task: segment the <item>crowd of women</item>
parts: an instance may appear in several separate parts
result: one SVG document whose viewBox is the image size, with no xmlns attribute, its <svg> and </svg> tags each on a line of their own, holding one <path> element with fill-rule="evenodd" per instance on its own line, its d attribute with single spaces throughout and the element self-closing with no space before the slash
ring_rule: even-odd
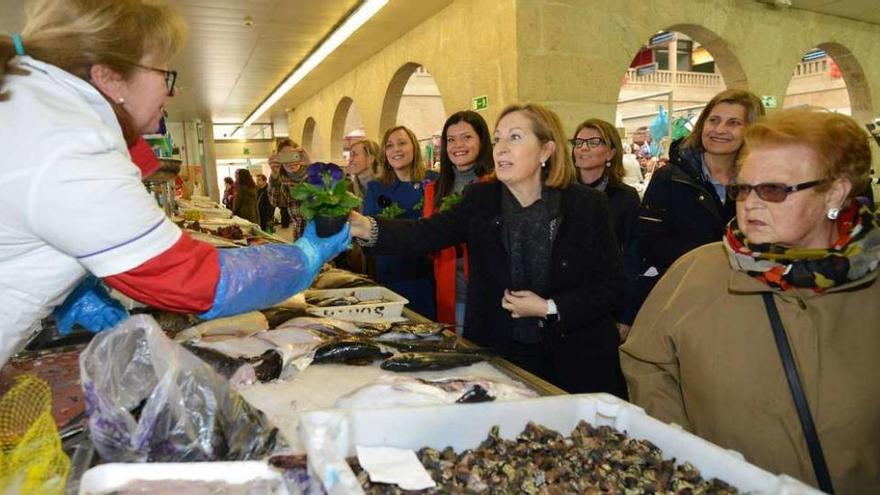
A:
<svg viewBox="0 0 880 495">
<path fill-rule="evenodd" d="M 570 392 L 609 392 L 631 400 L 659 419 L 674 422 L 770 471 L 789 474 L 830 491 L 876 493 L 880 490 L 880 382 L 871 378 L 880 341 L 879 224 L 868 186 L 871 157 L 867 134 L 849 117 L 819 110 L 782 110 L 766 117 L 759 101 L 749 91 L 726 90 L 708 102 L 691 135 L 671 146 L 668 165 L 654 173 L 643 198 L 623 183 L 622 142 L 612 124 L 590 117 L 567 135 L 557 114 L 537 103 L 505 107 L 491 129 L 477 112 L 455 112 L 443 126 L 440 174 L 426 170 L 415 135 L 405 127 L 388 128 L 379 144 L 365 139 L 351 146 L 349 165 L 354 191 L 363 196 L 363 211 L 351 213 L 349 225 L 332 238 L 317 237 L 313 224 L 296 220 L 296 243 L 221 251 L 194 240 L 168 220 L 142 186 L 128 151 L 140 134 L 155 128 L 166 98 L 174 95 L 177 73 L 168 68 L 187 30 L 176 11 L 140 1 L 34 0 L 21 33 L 0 37 L 0 190 L 4 215 L 0 220 L 0 364 L 50 314 L 99 332 L 125 317 L 94 278 L 143 303 L 208 319 L 272 305 L 309 285 L 322 264 L 346 249 L 352 236 L 370 257 L 379 282 L 405 295 L 423 315 L 462 326 L 464 336 Z M 309 159 L 295 143 L 285 143 L 300 159 L 287 163 L 273 156 L 268 186 L 281 191 Z"/>
</svg>

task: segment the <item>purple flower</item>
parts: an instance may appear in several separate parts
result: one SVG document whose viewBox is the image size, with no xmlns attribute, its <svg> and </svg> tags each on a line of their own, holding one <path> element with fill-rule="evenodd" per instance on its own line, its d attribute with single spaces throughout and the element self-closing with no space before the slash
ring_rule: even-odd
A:
<svg viewBox="0 0 880 495">
<path fill-rule="evenodd" d="M 344 172 L 339 166 L 333 163 L 327 163 L 317 162 L 307 167 L 307 182 L 316 186 L 324 186 L 331 187 L 344 178 Z M 324 183 L 324 174 L 329 174 L 331 180 L 329 184 Z"/>
</svg>

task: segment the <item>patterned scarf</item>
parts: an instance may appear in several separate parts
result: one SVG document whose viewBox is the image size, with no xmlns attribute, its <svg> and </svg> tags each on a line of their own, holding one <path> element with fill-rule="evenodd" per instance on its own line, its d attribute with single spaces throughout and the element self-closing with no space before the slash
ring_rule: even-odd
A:
<svg viewBox="0 0 880 495">
<path fill-rule="evenodd" d="M 779 244 L 750 244 L 738 226 L 736 217 L 729 224 L 723 240 L 732 268 L 751 275 L 771 287 L 786 290 L 792 288 L 807 288 L 819 293 L 861 278 L 878 268 L 880 257 L 880 222 L 875 208 L 854 200 L 851 205 L 840 213 L 836 223 L 840 238 L 830 249 L 794 248 Z"/>
</svg>

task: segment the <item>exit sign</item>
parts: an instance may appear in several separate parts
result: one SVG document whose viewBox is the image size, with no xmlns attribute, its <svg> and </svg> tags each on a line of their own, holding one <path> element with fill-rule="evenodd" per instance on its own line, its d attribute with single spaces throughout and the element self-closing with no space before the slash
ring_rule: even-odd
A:
<svg viewBox="0 0 880 495">
<path fill-rule="evenodd" d="M 761 99 L 763 106 L 768 109 L 777 108 L 777 100 L 776 96 L 772 96 L 764 95 Z"/>
<path fill-rule="evenodd" d="M 485 109 L 488 107 L 488 96 L 483 95 L 485 96 L 481 96 L 473 98 L 473 104 L 472 106 L 473 110 L 477 111 Z"/>
</svg>

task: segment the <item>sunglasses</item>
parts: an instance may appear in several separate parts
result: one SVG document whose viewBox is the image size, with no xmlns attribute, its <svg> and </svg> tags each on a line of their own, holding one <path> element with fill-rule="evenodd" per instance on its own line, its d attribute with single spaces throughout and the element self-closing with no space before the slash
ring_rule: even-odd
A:
<svg viewBox="0 0 880 495">
<path fill-rule="evenodd" d="M 761 200 L 778 203 L 784 201 L 790 193 L 808 189 L 822 184 L 828 182 L 828 180 L 816 180 L 788 186 L 782 183 L 764 183 L 752 185 L 750 184 L 733 184 L 726 186 L 727 196 L 731 199 L 737 201 L 744 201 L 753 189 Z"/>
<path fill-rule="evenodd" d="M 168 92 L 168 96 L 173 96 L 174 92 L 174 89 L 177 77 L 177 71 L 173 70 L 165 70 L 147 66 L 132 62 L 127 62 L 133 66 L 147 70 L 161 73 L 165 76 L 165 81 Z"/>
<path fill-rule="evenodd" d="M 578 138 L 570 139 L 569 142 L 573 148 L 578 149 L 576 148 L 586 147 L 590 149 L 594 149 L 602 145 L 606 144 L 602 138 L 598 137 L 593 137 L 595 138 L 583 139 Z"/>
</svg>

